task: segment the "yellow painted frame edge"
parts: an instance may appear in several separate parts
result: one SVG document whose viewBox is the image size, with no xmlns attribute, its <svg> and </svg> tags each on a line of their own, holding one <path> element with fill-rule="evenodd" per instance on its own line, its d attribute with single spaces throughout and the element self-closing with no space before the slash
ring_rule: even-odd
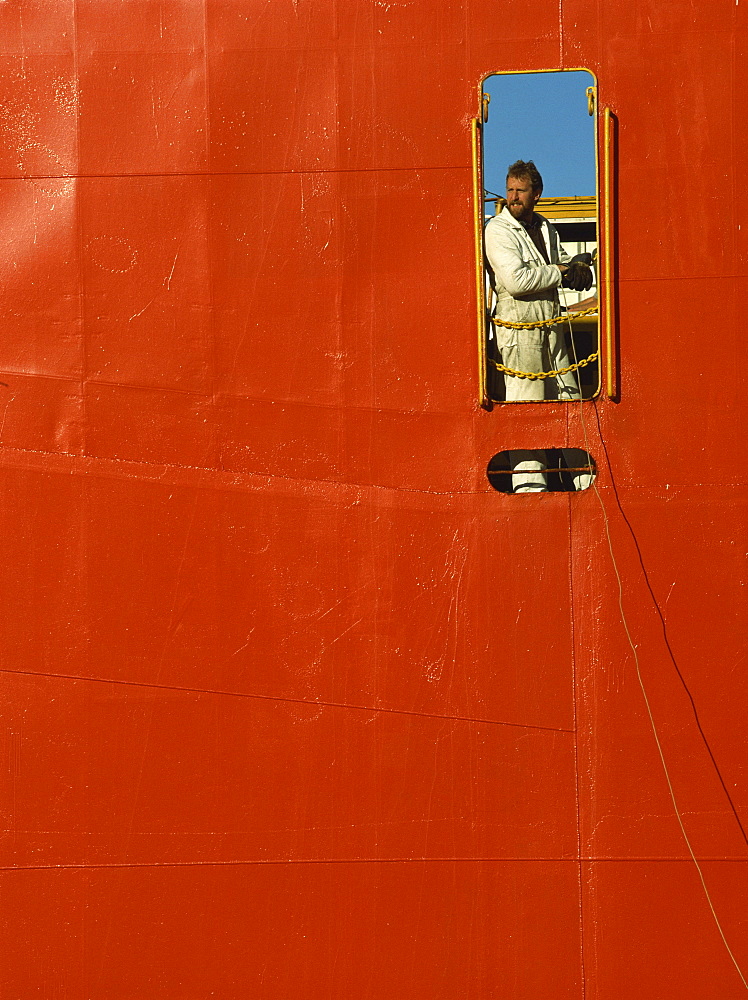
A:
<svg viewBox="0 0 748 1000">
<path fill-rule="evenodd" d="M 472 118 L 471 123 L 472 153 L 473 159 L 473 181 L 476 277 L 476 298 L 478 341 L 478 369 L 479 389 L 478 402 L 481 407 L 490 407 L 491 403 L 488 397 L 487 386 L 485 302 L 485 283 L 484 276 L 482 216 L 483 212 L 482 185 L 482 157 L 480 153 L 482 116 L 482 105 L 481 107 L 481 119 Z"/>
<path fill-rule="evenodd" d="M 495 401 L 488 396 L 486 378 L 485 296 L 483 278 L 483 258 L 482 231 L 483 214 L 482 187 L 482 158 L 479 154 L 477 135 L 481 127 L 483 107 L 483 86 L 487 78 L 498 75 L 510 75 L 569 72 L 586 72 L 591 77 L 595 91 L 595 132 L 594 141 L 596 192 L 601 192 L 598 120 L 599 116 L 598 81 L 596 74 L 586 66 L 573 67 L 491 71 L 483 75 L 478 84 L 478 95 L 479 117 L 471 119 L 473 142 L 473 162 L 474 222 L 476 230 L 476 246 L 478 330 L 479 344 L 479 401 L 481 406 L 491 408 Z M 608 302 L 610 282 L 608 278 L 610 255 L 606 246 L 605 253 L 605 272 L 606 288 L 605 301 Z M 596 223 L 598 234 L 601 230 L 600 197 L 596 195 Z M 600 376 L 597 388 L 591 399 L 598 398 L 602 388 Z M 606 364 L 611 364 L 606 332 Z M 598 322 L 598 346 L 602 338 Z M 606 209 L 606 236 L 608 231 L 608 215 Z M 609 127 L 610 108 L 606 109 Z M 613 398 L 614 393 L 608 392 L 608 397 Z M 609 296 L 612 300 L 612 288 Z"/>
<path fill-rule="evenodd" d="M 604 167 L 603 192 L 605 225 L 604 232 L 604 264 L 605 284 L 604 307 L 605 363 L 606 394 L 609 399 L 614 399 L 616 395 L 615 346 L 614 337 L 615 303 L 613 280 L 612 253 L 613 238 L 612 173 L 611 139 L 612 135 L 611 125 L 612 119 L 612 110 L 606 106 L 603 110 L 603 157 Z"/>
</svg>

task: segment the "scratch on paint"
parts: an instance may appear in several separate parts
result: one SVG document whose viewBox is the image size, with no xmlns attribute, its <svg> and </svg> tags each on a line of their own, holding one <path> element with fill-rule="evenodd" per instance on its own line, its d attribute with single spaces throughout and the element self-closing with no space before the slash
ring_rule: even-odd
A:
<svg viewBox="0 0 748 1000">
<path fill-rule="evenodd" d="M 322 656 L 326 653 L 329 648 L 341 639 L 354 628 L 363 621 L 363 615 L 345 629 L 337 636 L 324 646 L 322 648 L 316 658 L 316 663 L 320 662 Z"/>
<path fill-rule="evenodd" d="M 151 90 L 151 101 L 152 115 L 156 138 L 157 142 L 159 141 L 159 136 L 158 123 L 155 108 L 155 103 L 154 94 Z"/>
<path fill-rule="evenodd" d="M 1 442 L 7 417 L 8 409 L 11 403 L 16 398 L 15 394 L 12 394 L 6 403 L 3 413 L 2 422 L 0 425 L 0 440 Z M 5 386 L 5 383 L 0 383 L 0 385 Z"/>
<path fill-rule="evenodd" d="M 446 616 L 444 648 L 437 657 L 424 663 L 423 668 L 427 681 L 431 683 L 437 682 L 441 679 L 451 648 L 453 659 L 456 645 L 461 597 L 460 593 L 468 552 L 468 547 L 459 529 L 455 529 L 445 563 L 444 577 L 448 577 L 455 582 L 450 598 Z"/>
<path fill-rule="evenodd" d="M 167 291 L 170 290 L 170 285 L 174 272 L 179 253 L 179 250 L 177 250 L 170 272 L 168 276 L 165 280 Z"/>
<path fill-rule="evenodd" d="M 249 645 L 251 635 L 254 633 L 255 629 L 254 626 L 247 635 L 246 642 L 235 651 L 232 655 L 235 656 L 243 650 Z"/>
<path fill-rule="evenodd" d="M 140 311 L 130 316 L 128 322 L 131 322 L 143 314 L 155 300 L 158 296 L 158 292 Z"/>
<path fill-rule="evenodd" d="M 177 250 L 171 269 L 168 275 L 164 278 L 162 283 L 165 289 L 169 292 L 171 281 L 173 276 L 179 253 L 179 250 Z M 159 296 L 162 292 L 158 291 L 151 299 L 140 311 L 130 316 L 128 322 L 130 322 L 142 315 Z"/>
</svg>

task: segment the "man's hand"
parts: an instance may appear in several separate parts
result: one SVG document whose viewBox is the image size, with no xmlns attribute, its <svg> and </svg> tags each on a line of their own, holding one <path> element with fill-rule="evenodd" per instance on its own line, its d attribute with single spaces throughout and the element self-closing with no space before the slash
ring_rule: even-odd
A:
<svg viewBox="0 0 748 1000">
<path fill-rule="evenodd" d="M 585 291 L 591 288 L 593 281 L 592 270 L 587 264 L 577 260 L 572 260 L 567 266 L 561 265 L 560 269 L 562 273 L 562 286 L 577 291 Z"/>
</svg>

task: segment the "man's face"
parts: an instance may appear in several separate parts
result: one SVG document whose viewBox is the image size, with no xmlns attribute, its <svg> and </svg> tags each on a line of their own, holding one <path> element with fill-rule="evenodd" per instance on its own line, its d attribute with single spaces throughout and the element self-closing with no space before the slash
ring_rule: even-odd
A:
<svg viewBox="0 0 748 1000">
<path fill-rule="evenodd" d="M 541 196 L 541 192 L 534 192 L 528 178 L 519 178 L 510 176 L 507 181 L 506 197 L 509 210 L 513 217 L 519 221 L 528 222 L 532 220 L 535 206 Z"/>
</svg>

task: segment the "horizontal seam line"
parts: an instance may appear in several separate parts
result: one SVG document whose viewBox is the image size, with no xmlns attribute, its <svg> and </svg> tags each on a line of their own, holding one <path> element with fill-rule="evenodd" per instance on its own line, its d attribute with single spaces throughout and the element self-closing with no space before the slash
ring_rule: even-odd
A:
<svg viewBox="0 0 748 1000">
<path fill-rule="evenodd" d="M 454 716 L 385 707 L 379 707 L 320 701 L 310 701 L 278 696 L 213 689 L 206 689 L 156 683 L 35 671 L 14 670 L 7 668 L 0 668 L 0 673 L 21 676 L 31 676 L 93 683 L 112 684 L 131 687 L 228 697 L 242 698 L 324 708 L 347 709 L 352 711 L 384 713 L 436 719 L 440 720 L 502 726 L 523 729 L 528 729 L 572 735 L 574 730 L 479 718 Z"/>
<path fill-rule="evenodd" d="M 537 857 L 533 858 L 515 857 L 498 857 L 454 858 L 450 857 L 428 858 L 374 858 L 352 859 L 258 859 L 252 860 L 157 862 L 103 862 L 39 865 L 0 866 L 0 871 L 9 872 L 47 870 L 69 870 L 174 867 L 218 867 L 300 865 L 422 864 L 468 863 L 480 864 L 491 863 L 577 863 L 583 861 L 629 863 L 692 863 L 690 858 L 581 858 L 569 857 Z M 699 858 L 703 862 L 734 863 L 748 860 L 739 858 Z"/>
<path fill-rule="evenodd" d="M 197 466 L 167 462 L 148 462 L 143 460 L 83 453 L 75 453 L 27 448 L 0 443 L 0 453 L 5 452 L 85 462 L 109 463 L 113 465 L 127 465 L 149 469 L 159 469 L 205 473 L 217 476 L 276 481 L 280 483 L 306 483 L 314 485 L 329 485 L 343 489 L 381 491 L 439 497 L 453 497 L 506 496 L 511 504 L 524 502 L 515 495 L 502 493 L 491 488 L 479 490 L 452 490 L 438 491 L 375 483 L 361 483 L 337 479 L 333 480 L 304 477 L 282 476 L 268 472 L 242 470 L 234 468 L 220 468 L 213 466 Z M 731 490 L 741 487 L 742 482 L 712 482 L 669 484 L 672 490 L 693 490 L 717 488 Z M 653 485 L 636 483 L 629 483 L 621 489 L 653 492 L 664 491 L 667 486 L 660 484 Z M 550 496 L 572 497 L 571 492 L 551 492 L 542 494 L 546 499 Z M 610 485 L 603 482 L 598 488 L 608 490 Z M 575 495 L 588 491 L 576 491 Z"/>
<path fill-rule="evenodd" d="M 693 281 L 693 277 L 686 275 L 653 275 L 649 276 L 636 276 L 620 277 L 616 279 L 622 283 L 643 282 L 680 281 Z M 727 280 L 731 280 L 748 277 L 745 273 L 734 273 L 728 274 L 724 272 L 714 274 L 704 274 L 704 280 L 710 280 L 714 281 L 722 279 Z"/>
<path fill-rule="evenodd" d="M 274 473 L 182 464 L 170 462 L 147 462 L 143 460 L 99 455 L 18 447 L 0 443 L 0 453 L 5 452 L 85 462 L 97 462 L 140 467 L 147 469 L 168 469 L 178 471 L 188 471 L 211 474 L 215 476 L 245 478 L 282 482 L 306 483 L 317 485 L 329 485 L 343 489 L 382 491 L 440 497 L 453 497 L 506 496 L 510 503 L 523 503 L 516 496 L 491 489 L 469 491 L 453 490 L 443 491 L 427 490 L 375 483 L 360 483 L 342 480 L 319 479 L 304 477 L 280 476 Z M 732 490 L 743 486 L 740 482 L 731 483 L 719 482 L 669 484 L 672 490 L 693 490 L 717 488 Z M 624 485 L 621 489 L 654 492 L 666 490 L 665 485 L 632 483 Z M 546 499 L 550 496 L 571 497 L 569 492 L 551 492 L 542 494 Z M 608 490 L 610 485 L 602 482 L 598 488 Z"/>
<path fill-rule="evenodd" d="M 390 172 L 395 173 L 433 171 L 471 171 L 471 167 L 467 165 L 440 166 L 436 165 L 414 165 L 402 167 L 393 166 L 387 167 L 337 168 L 321 168 L 278 170 L 256 170 L 244 171 L 218 170 L 212 171 L 204 170 L 168 172 L 120 173 L 76 173 L 53 175 L 26 174 L 22 175 L 0 175 L 0 181 L 71 180 L 100 179 L 128 179 L 151 178 L 188 177 L 204 178 L 217 177 L 271 176 L 287 176 L 317 174 L 336 174 L 379 173 Z"/>
<path fill-rule="evenodd" d="M 322 486 L 326 485 L 344 489 L 382 491 L 427 496 L 453 497 L 490 496 L 498 494 L 490 488 L 479 490 L 449 490 L 441 491 L 420 489 L 409 487 L 371 483 L 360 483 L 342 480 L 318 479 L 306 477 L 282 476 L 268 472 L 252 472 L 228 468 L 224 469 L 208 466 L 197 466 L 164 462 L 148 462 L 141 459 L 132 459 L 119 457 L 101 456 L 88 453 L 74 453 L 49 451 L 38 449 L 29 449 L 0 443 L 0 452 L 4 451 L 31 455 L 46 456 L 77 461 L 110 463 L 116 465 L 127 465 L 151 469 L 167 469 L 196 472 L 218 476 L 247 477 L 262 480 L 271 480 L 281 483 L 308 483 Z"/>
<path fill-rule="evenodd" d="M 155 393 L 173 393 L 195 396 L 219 406 L 224 400 L 230 402 L 234 401 L 272 405 L 277 409 L 300 407 L 306 409 L 366 414 L 394 415 L 413 418 L 432 417 L 436 418 L 457 417 L 464 414 L 464 408 L 444 409 L 425 411 L 416 407 L 406 409 L 388 406 L 360 405 L 356 403 L 329 403 L 281 397 L 275 398 L 224 389 L 217 390 L 184 388 L 160 384 L 150 384 L 86 377 L 82 373 L 78 375 L 28 371 L 11 368 L 0 368 L 2 377 L 45 380 L 69 383 L 84 390 L 90 386 L 97 387 L 131 389 Z M 563 407 L 569 404 L 561 403 Z M 552 400 L 547 402 L 558 403 Z"/>
</svg>

